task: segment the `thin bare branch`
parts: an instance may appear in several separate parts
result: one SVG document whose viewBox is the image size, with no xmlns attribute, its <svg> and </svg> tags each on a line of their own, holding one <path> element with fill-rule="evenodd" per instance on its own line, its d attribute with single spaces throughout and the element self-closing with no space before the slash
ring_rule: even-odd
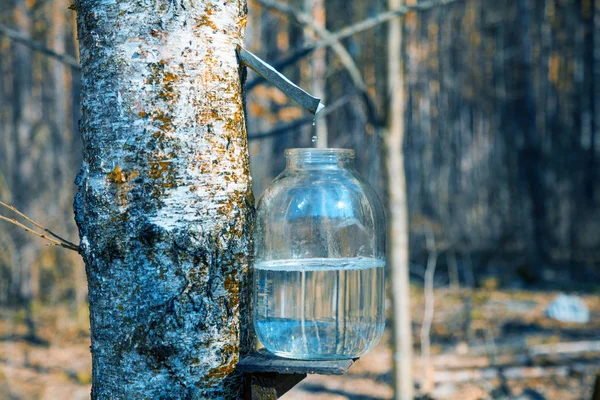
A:
<svg viewBox="0 0 600 400">
<path fill-rule="evenodd" d="M 9 209 L 35 226 L 40 229 L 44 231 L 60 241 L 74 248 L 79 248 L 79 246 L 65 239 L 39 224 L 21 212 L 13 206 L 0 201 L 0 206 L 2 206 Z"/>
<path fill-rule="evenodd" d="M 315 34 L 324 39 L 330 39 L 334 36 L 330 31 L 315 24 L 312 17 L 297 9 L 285 3 L 268 0 L 255 0 L 260 4 L 266 8 L 280 12 L 289 16 L 296 20 L 300 24 L 308 28 Z M 352 57 L 343 45 L 337 40 L 331 43 L 332 49 L 337 55 L 345 68 L 348 72 L 355 86 L 361 90 L 365 90 L 366 86 L 359 69 Z"/>
<path fill-rule="evenodd" d="M 385 12 L 373 17 L 365 19 L 354 24 L 346 27 L 315 43 L 302 47 L 287 58 L 273 64 L 274 67 L 279 70 L 284 68 L 307 56 L 317 49 L 330 46 L 358 33 L 371 29 L 381 24 L 402 16 L 412 11 L 423 11 L 457 2 L 462 0 L 429 0 L 420 2 L 414 5 L 400 7 L 396 9 Z M 247 90 L 251 90 L 256 85 L 261 82 L 261 79 L 256 79 L 246 84 Z"/>
<path fill-rule="evenodd" d="M 40 43 L 29 38 L 17 31 L 10 28 L 5 25 L 0 23 L 0 35 L 4 35 L 15 41 L 23 44 L 32 49 L 47 55 L 67 65 L 80 70 L 81 67 L 77 59 L 67 54 L 60 54 Z"/>
<path fill-rule="evenodd" d="M 19 222 L 15 218 L 10 218 L 0 215 L 0 220 L 4 220 L 17 226 L 23 229 L 28 232 L 38 236 L 43 239 L 49 241 L 51 245 L 60 246 L 67 249 L 75 251 L 79 253 L 80 251 L 79 246 L 72 246 L 66 243 L 61 242 L 48 236 L 38 232 L 30 228 Z"/>
<path fill-rule="evenodd" d="M 10 218 L 0 215 L 0 219 L 1 219 L 16 225 L 24 229 L 29 232 L 49 241 L 53 245 L 60 246 L 80 253 L 80 247 L 77 245 L 59 236 L 27 216 L 13 206 L 0 201 L 0 206 L 7 208 L 33 225 L 54 237 L 54 238 L 51 237 L 36 231 L 30 228 L 13 218 Z"/>
<path fill-rule="evenodd" d="M 0 215 L 0 219 L 6 221 L 26 230 L 28 232 L 36 235 L 40 237 L 49 241 L 54 244 L 58 245 L 62 244 L 59 241 L 49 237 L 34 230 L 17 221 L 16 219 L 12 218 L 10 218 Z"/>
<path fill-rule="evenodd" d="M 337 56 L 348 73 L 354 85 L 360 92 L 367 108 L 367 115 L 371 124 L 377 125 L 381 122 L 375 107 L 375 103 L 369 94 L 361 73 L 353 58 L 342 43 L 338 39 L 331 43 L 332 49 Z M 315 24 L 311 16 L 287 4 L 271 0 L 255 0 L 265 8 L 285 14 L 296 20 L 300 24 L 308 28 L 315 34 L 324 39 L 332 39 L 334 35 L 330 31 Z"/>
<path fill-rule="evenodd" d="M 307 117 L 303 118 L 300 118 L 285 124 L 276 127 L 269 131 L 248 135 L 248 140 L 254 140 L 263 139 L 291 132 L 292 130 L 306 125 L 315 121 L 315 117 Z M 354 95 L 347 95 L 336 101 L 330 105 L 325 107 L 324 109 L 317 114 L 316 118 L 322 118 L 341 107 L 350 102 L 353 96 Z"/>
<path fill-rule="evenodd" d="M 396 9 L 388 11 L 346 27 L 336 32 L 331 37 L 318 42 L 314 46 L 317 48 L 331 46 L 334 42 L 342 40 L 353 35 L 373 28 L 381 24 L 389 21 L 395 18 L 400 17 L 412 11 L 424 11 L 456 2 L 461 0 L 429 0 L 427 1 L 422 1 L 414 5 L 400 7 Z"/>
</svg>

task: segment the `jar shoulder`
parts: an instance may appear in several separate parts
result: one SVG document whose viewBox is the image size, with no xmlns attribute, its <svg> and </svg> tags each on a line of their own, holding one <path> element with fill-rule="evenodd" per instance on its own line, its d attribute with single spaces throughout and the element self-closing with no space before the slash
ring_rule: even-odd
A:
<svg viewBox="0 0 600 400">
<path fill-rule="evenodd" d="M 372 186 L 355 171 L 350 169 L 322 171 L 285 171 L 275 178 L 259 200 L 257 208 L 257 214 L 275 212 L 280 213 L 293 211 L 297 214 L 303 210 L 308 214 L 328 215 L 332 217 L 348 217 L 352 215 L 366 213 L 377 219 L 384 219 L 384 210 L 381 202 Z"/>
</svg>

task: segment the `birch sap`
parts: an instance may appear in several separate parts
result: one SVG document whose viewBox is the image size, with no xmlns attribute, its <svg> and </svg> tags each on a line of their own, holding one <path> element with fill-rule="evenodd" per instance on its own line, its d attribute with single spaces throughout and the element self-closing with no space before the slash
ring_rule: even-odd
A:
<svg viewBox="0 0 600 400">
<path fill-rule="evenodd" d="M 385 288 L 384 284 L 385 260 L 357 257 L 353 258 L 318 258 L 263 261 L 254 265 L 255 326 L 258 338 L 267 349 L 279 356 L 303 359 L 355 358 L 364 354 L 380 340 L 385 326 Z"/>
</svg>

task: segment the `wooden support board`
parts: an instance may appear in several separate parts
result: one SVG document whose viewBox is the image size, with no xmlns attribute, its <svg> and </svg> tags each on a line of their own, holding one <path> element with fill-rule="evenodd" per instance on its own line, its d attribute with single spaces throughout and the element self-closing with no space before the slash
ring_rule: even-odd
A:
<svg viewBox="0 0 600 400">
<path fill-rule="evenodd" d="M 355 360 L 351 359 L 339 360 L 297 360 L 278 357 L 262 349 L 257 352 L 245 356 L 237 363 L 237 370 L 246 375 L 246 391 L 245 398 L 249 400 L 268 400 L 277 399 L 307 376 L 307 374 L 334 375 L 344 375 L 353 364 Z"/>
<path fill-rule="evenodd" d="M 276 356 L 262 349 L 257 352 L 245 356 L 237 363 L 237 370 L 244 373 L 268 373 L 291 374 L 309 374 L 332 375 L 344 375 L 353 364 L 355 360 L 351 359 L 335 360 L 302 360 L 288 359 Z"/>
<path fill-rule="evenodd" d="M 246 374 L 245 389 L 245 400 L 276 400 L 296 385 L 306 377 L 306 374 L 289 374 L 267 373 L 253 373 L 251 374 Z"/>
</svg>

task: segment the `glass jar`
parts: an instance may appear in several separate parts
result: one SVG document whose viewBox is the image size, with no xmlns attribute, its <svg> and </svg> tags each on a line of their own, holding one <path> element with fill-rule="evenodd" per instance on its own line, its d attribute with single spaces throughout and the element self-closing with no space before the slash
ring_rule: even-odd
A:
<svg viewBox="0 0 600 400">
<path fill-rule="evenodd" d="M 285 151 L 287 167 L 272 183 L 262 196 L 257 207 L 255 228 L 254 291 L 254 324 L 257 336 L 266 349 L 279 356 L 300 359 L 330 359 L 353 358 L 363 355 L 381 339 L 385 324 L 385 220 L 383 208 L 374 190 L 354 170 L 354 151 L 346 149 L 289 149 Z"/>
</svg>

